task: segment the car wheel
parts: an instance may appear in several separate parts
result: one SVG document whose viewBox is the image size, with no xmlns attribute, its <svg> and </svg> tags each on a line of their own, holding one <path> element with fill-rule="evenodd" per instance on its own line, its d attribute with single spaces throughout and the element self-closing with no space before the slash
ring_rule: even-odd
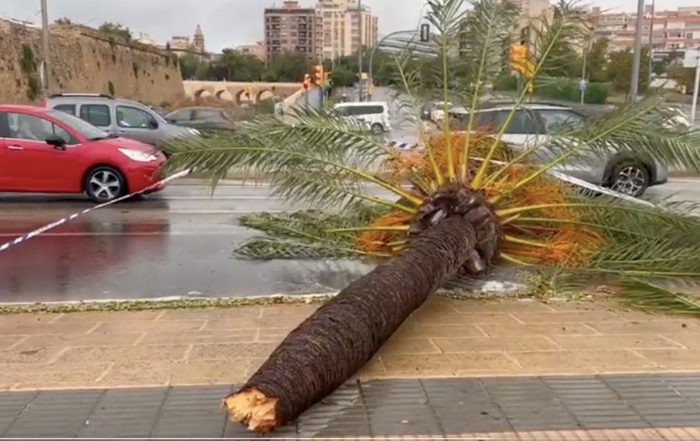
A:
<svg viewBox="0 0 700 441">
<path fill-rule="evenodd" d="M 382 135 L 384 132 L 384 128 L 381 124 L 377 123 L 376 123 L 371 126 L 371 133 L 374 135 Z"/>
<path fill-rule="evenodd" d="M 102 166 L 92 169 L 88 174 L 85 181 L 85 191 L 88 197 L 95 202 L 100 203 L 105 203 L 120 197 L 126 194 L 126 183 L 124 178 L 121 173 L 112 167 Z"/>
<path fill-rule="evenodd" d="M 615 191 L 634 197 L 639 197 L 646 191 L 650 184 L 650 174 L 647 168 L 641 163 L 634 161 L 623 161 L 614 167 L 610 182 L 610 188 Z"/>
</svg>

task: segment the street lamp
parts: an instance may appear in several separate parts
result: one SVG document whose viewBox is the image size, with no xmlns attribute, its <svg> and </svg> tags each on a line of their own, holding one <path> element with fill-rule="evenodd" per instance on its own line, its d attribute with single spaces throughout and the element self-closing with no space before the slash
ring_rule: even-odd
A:
<svg viewBox="0 0 700 441">
<path fill-rule="evenodd" d="M 48 18 L 47 0 L 41 0 L 42 27 L 43 53 L 44 62 L 43 63 L 43 81 L 44 97 L 49 97 L 51 81 L 50 58 L 50 40 Z"/>
<path fill-rule="evenodd" d="M 654 24 L 655 4 L 655 0 L 652 0 L 651 7 L 651 13 L 649 29 L 649 63 L 648 82 L 648 86 L 646 87 L 651 87 L 652 80 L 653 62 L 653 36 Z"/>
<path fill-rule="evenodd" d="M 640 69 L 641 53 L 642 25 L 644 10 L 645 0 L 638 0 L 636 21 L 635 26 L 635 37 L 634 48 L 631 83 L 630 90 L 630 100 L 637 100 L 639 89 L 639 79 Z"/>
<path fill-rule="evenodd" d="M 405 35 L 411 38 L 407 41 L 399 41 L 400 44 L 405 47 L 409 47 L 409 45 L 416 43 L 416 37 L 420 35 L 419 31 L 415 30 L 401 30 L 390 33 L 381 38 L 379 42 L 375 45 L 370 54 L 368 70 L 368 76 L 370 84 L 374 87 L 373 72 L 373 66 L 375 54 L 379 51 L 384 43 L 388 41 L 393 37 L 401 36 Z M 426 54 L 432 53 L 431 51 L 427 49 Z"/>
</svg>

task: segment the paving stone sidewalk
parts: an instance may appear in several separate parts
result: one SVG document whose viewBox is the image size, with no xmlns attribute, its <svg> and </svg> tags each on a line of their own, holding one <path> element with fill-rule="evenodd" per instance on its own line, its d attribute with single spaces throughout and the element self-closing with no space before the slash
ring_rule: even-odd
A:
<svg viewBox="0 0 700 441">
<path fill-rule="evenodd" d="M 494 302 L 454 300 L 434 297 L 407 322 L 354 379 L 298 421 L 279 433 L 288 436 L 433 436 L 530 439 L 700 439 L 700 319 L 647 314 L 625 310 L 613 303 L 544 303 L 520 300 Z M 317 305 L 272 305 L 231 308 L 87 313 L 0 315 L 0 437 L 40 436 L 237 437 L 245 435 L 237 425 L 226 425 L 219 404 L 223 395 L 250 375 L 288 332 L 312 312 Z"/>
</svg>

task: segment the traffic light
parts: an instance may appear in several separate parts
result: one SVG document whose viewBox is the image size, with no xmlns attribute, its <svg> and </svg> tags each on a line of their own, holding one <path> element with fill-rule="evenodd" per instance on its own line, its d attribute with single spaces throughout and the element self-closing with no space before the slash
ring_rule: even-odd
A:
<svg viewBox="0 0 700 441">
<path fill-rule="evenodd" d="M 528 54 L 528 49 L 526 45 L 522 44 L 515 44 L 510 47 L 509 60 L 511 69 L 525 76 L 527 70 Z"/>
<path fill-rule="evenodd" d="M 312 71 L 314 83 L 319 86 L 323 86 L 325 78 L 324 73 L 324 69 L 323 65 L 317 65 L 313 67 Z"/>
<path fill-rule="evenodd" d="M 509 56 L 509 62 L 511 69 L 524 77 L 528 82 L 527 89 L 528 93 L 533 93 L 533 88 L 531 81 L 534 76 L 535 64 L 529 60 L 528 53 L 528 47 L 523 43 L 519 44 L 515 44 L 510 47 Z"/>
</svg>

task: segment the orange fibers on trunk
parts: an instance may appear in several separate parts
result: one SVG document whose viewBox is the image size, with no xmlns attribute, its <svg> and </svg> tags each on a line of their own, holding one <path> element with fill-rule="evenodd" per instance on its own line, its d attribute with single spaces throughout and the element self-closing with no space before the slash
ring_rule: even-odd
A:
<svg viewBox="0 0 700 441">
<path fill-rule="evenodd" d="M 555 206 L 542 208 L 528 212 L 527 216 L 541 218 L 541 222 L 518 222 L 517 217 L 501 227 L 502 233 L 516 240 L 502 242 L 502 251 L 526 262 L 540 264 L 546 263 L 574 267 L 584 266 L 593 254 L 605 246 L 605 238 L 593 227 L 582 225 L 583 215 L 581 209 L 574 207 Z M 569 185 L 544 174 L 516 189 L 517 184 L 537 171 L 537 166 L 513 164 L 497 179 L 487 182 L 483 189 L 488 197 L 499 196 L 495 209 L 502 209 L 543 205 L 562 205 L 571 202 Z M 436 179 L 428 150 L 420 152 L 399 152 L 391 163 L 393 177 L 406 177 L 413 173 L 423 180 L 435 183 Z M 465 147 L 465 132 L 453 132 L 448 137 L 440 135 L 430 138 L 428 144 L 436 164 L 443 175 L 447 170 L 447 148 L 451 145 L 453 160 L 460 161 Z M 358 241 L 362 250 L 395 253 L 399 248 L 393 246 L 397 240 L 407 237 L 403 233 L 380 231 L 368 231 L 361 234 Z M 493 145 L 494 138 L 482 132 L 470 135 L 469 158 L 484 158 Z M 412 220 L 411 215 L 403 212 L 392 212 L 377 219 L 371 226 L 408 226 Z M 495 161 L 507 161 L 511 158 L 504 144 L 498 144 L 493 157 Z M 480 165 L 479 161 L 471 160 L 469 166 L 472 175 Z M 489 175 L 503 166 L 496 164 L 488 166 Z"/>
<path fill-rule="evenodd" d="M 358 245 L 363 251 L 372 252 L 387 252 L 392 253 L 398 251 L 401 247 L 392 246 L 391 244 L 406 237 L 406 232 L 401 232 L 374 230 L 362 232 L 358 239 Z M 411 214 L 401 211 L 392 211 L 380 217 L 374 221 L 370 227 L 381 227 L 404 226 L 409 225 L 412 219 Z"/>
</svg>

